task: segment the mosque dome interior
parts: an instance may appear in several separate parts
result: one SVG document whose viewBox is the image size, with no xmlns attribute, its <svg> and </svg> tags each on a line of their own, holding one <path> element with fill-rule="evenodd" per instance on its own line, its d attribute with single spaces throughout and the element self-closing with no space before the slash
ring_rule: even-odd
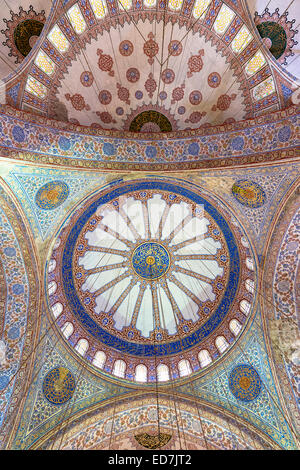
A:
<svg viewBox="0 0 300 470">
<path fill-rule="evenodd" d="M 300 64 L 299 55 L 300 17 L 299 0 L 38 0 L 2 0 L 0 19 L 0 450 L 62 450 L 151 451 L 258 450 L 300 450 L 300 186 Z"/>
</svg>

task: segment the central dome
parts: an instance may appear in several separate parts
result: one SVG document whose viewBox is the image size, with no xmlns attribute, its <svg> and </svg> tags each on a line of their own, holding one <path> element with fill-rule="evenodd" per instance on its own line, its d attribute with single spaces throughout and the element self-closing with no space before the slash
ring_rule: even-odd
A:
<svg viewBox="0 0 300 470">
<path fill-rule="evenodd" d="M 76 211 L 59 235 L 59 246 L 53 251 L 52 262 L 56 265 L 49 275 L 49 298 L 52 311 L 63 310 L 64 314 L 58 314 L 58 323 L 70 342 L 75 348 L 80 336 L 89 346 L 88 356 L 92 362 L 96 351 L 102 351 L 106 357 L 143 363 L 166 357 L 178 358 L 182 355 L 191 358 L 203 346 L 205 350 L 216 351 L 216 338 L 222 336 L 229 347 L 234 337 L 228 325 L 235 316 L 241 328 L 248 314 L 236 313 L 242 298 L 250 306 L 250 299 L 243 279 L 247 269 L 245 248 L 240 241 L 244 234 L 237 223 L 231 224 L 232 218 L 225 208 L 221 212 L 209 195 L 202 193 L 194 186 L 163 179 L 149 179 L 130 182 L 121 182 L 93 196 L 80 211 Z M 71 333 L 65 334 L 66 324 L 71 325 Z M 247 276 L 252 283 L 253 272 Z"/>
</svg>

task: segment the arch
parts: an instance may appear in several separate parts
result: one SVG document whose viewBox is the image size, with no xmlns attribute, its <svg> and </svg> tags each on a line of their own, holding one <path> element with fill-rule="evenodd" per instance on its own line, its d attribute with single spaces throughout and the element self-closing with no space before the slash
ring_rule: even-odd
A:
<svg viewBox="0 0 300 470">
<path fill-rule="evenodd" d="M 251 305 L 247 300 L 243 299 L 240 303 L 240 310 L 246 315 L 248 315 L 250 311 Z"/>
<path fill-rule="evenodd" d="M 198 359 L 200 363 L 200 366 L 203 368 L 212 362 L 212 359 L 208 351 L 209 350 L 201 350 L 198 354 Z"/>
<path fill-rule="evenodd" d="M 254 266 L 253 259 L 249 257 L 247 257 L 246 260 L 246 265 L 249 270 L 254 271 Z"/>
<path fill-rule="evenodd" d="M 67 322 L 63 325 L 62 330 L 61 330 L 66 339 L 69 339 L 72 334 L 74 330 L 74 327 L 72 323 L 71 322 Z"/>
<path fill-rule="evenodd" d="M 53 257 L 52 259 L 50 259 L 48 266 L 48 273 L 50 273 L 55 269 L 56 265 L 56 261 Z"/>
<path fill-rule="evenodd" d="M 84 356 L 88 349 L 89 345 L 88 341 L 86 339 L 82 338 L 76 343 L 75 349 L 80 355 Z"/>
<path fill-rule="evenodd" d="M 180 361 L 179 360 L 178 366 L 179 374 L 181 377 L 189 375 L 192 373 L 192 369 L 189 361 L 184 359 Z"/>
<path fill-rule="evenodd" d="M 230 346 L 224 337 L 225 336 L 218 336 L 215 341 L 216 346 L 220 353 L 221 354 Z"/>
<path fill-rule="evenodd" d="M 103 352 L 105 351 L 97 351 L 92 362 L 95 366 L 101 369 L 103 368 L 106 361 L 106 354 Z"/>
<path fill-rule="evenodd" d="M 135 381 L 140 382 L 147 382 L 147 368 L 144 364 L 140 364 L 136 366 L 135 371 Z"/>
<path fill-rule="evenodd" d="M 116 376 L 122 378 L 124 378 L 125 374 L 126 367 L 126 363 L 122 360 L 119 360 L 115 361 L 112 373 Z"/>
<path fill-rule="evenodd" d="M 163 364 L 159 364 L 157 367 L 157 380 L 160 382 L 167 381 L 170 379 L 169 368 L 167 365 Z"/>
<path fill-rule="evenodd" d="M 53 295 L 56 291 L 57 289 L 57 285 L 55 281 L 53 280 L 49 282 L 48 287 L 48 294 L 49 296 Z"/>
<path fill-rule="evenodd" d="M 236 319 L 232 319 L 229 324 L 229 328 L 234 335 L 237 336 L 239 333 L 242 327 L 241 323 Z"/>
<path fill-rule="evenodd" d="M 245 284 L 245 288 L 246 286 L 247 291 L 253 294 L 254 292 L 254 281 L 250 279 L 246 279 Z"/>
<path fill-rule="evenodd" d="M 59 314 L 60 316 L 63 310 L 63 305 L 59 302 L 58 302 L 54 304 L 51 308 L 53 314 L 55 318 L 58 318 Z"/>
</svg>

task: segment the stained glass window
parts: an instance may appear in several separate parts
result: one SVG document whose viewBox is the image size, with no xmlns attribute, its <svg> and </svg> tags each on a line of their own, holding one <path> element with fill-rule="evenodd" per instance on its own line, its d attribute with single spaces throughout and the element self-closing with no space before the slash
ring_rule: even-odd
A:
<svg viewBox="0 0 300 470">
<path fill-rule="evenodd" d="M 275 85 L 272 77 L 269 77 L 261 83 L 256 86 L 253 90 L 253 99 L 257 101 L 275 92 Z"/>
<path fill-rule="evenodd" d="M 208 9 L 209 5 L 210 5 L 212 0 L 196 0 L 193 10 L 193 15 L 195 18 L 199 18 L 203 15 L 204 16 Z"/>
<path fill-rule="evenodd" d="M 229 25 L 233 19 L 235 15 L 235 14 L 227 5 L 223 4 L 220 10 L 214 23 L 214 27 L 215 31 L 219 34 L 223 34 L 227 29 Z"/>
<path fill-rule="evenodd" d="M 69 47 L 69 43 L 67 39 L 60 29 L 57 25 L 55 25 L 47 36 L 49 41 L 62 53 L 66 52 L 67 51 Z"/>
<path fill-rule="evenodd" d="M 46 96 L 47 92 L 47 88 L 40 82 L 31 76 L 29 75 L 27 79 L 26 85 L 25 89 L 29 92 L 38 97 L 42 99 Z"/>
<path fill-rule="evenodd" d="M 91 6 L 96 18 L 99 19 L 103 18 L 106 14 L 107 12 L 107 8 L 105 0 L 90 0 L 90 2 Z"/>
<path fill-rule="evenodd" d="M 237 54 L 242 52 L 253 38 L 252 34 L 251 34 L 248 29 L 244 24 L 243 26 L 233 40 L 231 44 L 233 51 Z"/>
<path fill-rule="evenodd" d="M 148 8 L 152 8 L 156 6 L 156 4 L 157 0 L 144 0 L 144 6 L 146 6 Z"/>
<path fill-rule="evenodd" d="M 84 32 L 86 28 L 86 23 L 81 12 L 79 7 L 78 4 L 75 4 L 68 10 L 67 15 L 74 29 L 77 34 L 80 34 Z"/>
<path fill-rule="evenodd" d="M 34 62 L 42 71 L 49 75 L 50 75 L 54 72 L 55 66 L 54 62 L 48 57 L 48 55 L 41 50 L 40 50 L 37 55 Z"/>
<path fill-rule="evenodd" d="M 170 9 L 176 11 L 180 10 L 183 2 L 183 0 L 169 0 L 169 1 L 168 5 Z"/>
<path fill-rule="evenodd" d="M 254 56 L 249 60 L 245 68 L 245 72 L 250 76 L 254 74 L 263 67 L 264 64 L 265 66 L 266 61 L 261 51 L 259 49 Z"/>
<path fill-rule="evenodd" d="M 132 9 L 132 0 L 118 0 L 119 4 L 120 4 L 119 7 L 120 11 L 124 10 L 122 9 L 129 10 L 131 7 Z"/>
</svg>

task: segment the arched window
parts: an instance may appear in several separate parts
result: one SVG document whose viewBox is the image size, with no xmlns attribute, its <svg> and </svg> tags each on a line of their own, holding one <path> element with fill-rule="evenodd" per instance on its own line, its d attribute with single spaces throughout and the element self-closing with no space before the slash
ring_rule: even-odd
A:
<svg viewBox="0 0 300 470">
<path fill-rule="evenodd" d="M 89 345 L 88 341 L 86 339 L 82 338 L 77 343 L 75 347 L 75 349 L 80 355 L 84 356 L 88 349 Z"/>
<path fill-rule="evenodd" d="M 156 4 L 157 0 L 144 0 L 144 6 L 148 8 L 152 8 L 156 6 Z"/>
<path fill-rule="evenodd" d="M 56 260 L 52 258 L 49 262 L 48 269 L 49 274 L 51 272 L 55 269 L 56 265 Z"/>
<path fill-rule="evenodd" d="M 49 282 L 48 287 L 48 294 L 49 296 L 55 293 L 57 289 L 57 285 L 55 281 L 54 282 L 53 280 Z"/>
<path fill-rule="evenodd" d="M 249 244 L 246 238 L 247 237 L 242 236 L 244 237 L 241 237 L 241 242 L 244 247 L 249 247 Z"/>
<path fill-rule="evenodd" d="M 53 250 L 57 249 L 59 246 L 61 242 L 60 238 L 57 238 L 53 246 Z"/>
<path fill-rule="evenodd" d="M 140 382 L 147 382 L 147 368 L 144 364 L 140 364 L 136 367 L 135 372 L 135 381 Z"/>
<path fill-rule="evenodd" d="M 254 268 L 253 259 L 248 257 L 246 259 L 246 265 L 248 269 L 254 271 Z"/>
<path fill-rule="evenodd" d="M 106 354 L 102 351 L 97 351 L 92 362 L 95 366 L 101 369 L 102 369 L 105 363 L 106 359 Z"/>
<path fill-rule="evenodd" d="M 226 340 L 223 336 L 218 336 L 215 342 L 216 346 L 220 353 L 223 353 L 229 346 L 228 342 Z"/>
<path fill-rule="evenodd" d="M 246 315 L 248 315 L 250 311 L 251 305 L 247 300 L 243 299 L 240 303 L 240 310 Z"/>
<path fill-rule="evenodd" d="M 196 18 L 198 18 L 200 17 L 206 13 L 210 4 L 212 0 L 196 0 L 194 4 L 193 12 L 193 16 Z"/>
<path fill-rule="evenodd" d="M 170 379 L 169 370 L 168 366 L 164 364 L 159 364 L 157 367 L 157 380 L 160 382 L 167 381 Z"/>
<path fill-rule="evenodd" d="M 124 378 L 125 374 L 126 367 L 126 363 L 122 360 L 117 360 L 114 365 L 113 372 L 113 374 L 119 377 Z"/>
<path fill-rule="evenodd" d="M 67 322 L 63 325 L 62 330 L 63 335 L 67 338 L 65 339 L 67 339 L 71 336 L 74 330 L 73 324 L 69 322 Z"/>
<path fill-rule="evenodd" d="M 168 6 L 171 10 L 176 11 L 180 10 L 182 6 L 183 0 L 169 0 L 168 5 Z"/>
<path fill-rule="evenodd" d="M 97 19 L 101 19 L 102 18 L 106 15 L 107 11 L 107 8 L 105 0 L 90 0 L 90 3 L 94 13 Z"/>
<path fill-rule="evenodd" d="M 238 320 L 234 319 L 232 319 L 229 324 L 229 327 L 232 333 L 236 336 L 238 335 L 240 331 L 242 326 Z"/>
<path fill-rule="evenodd" d="M 51 306 L 52 312 L 55 318 L 59 318 L 57 317 L 62 313 L 63 309 L 63 305 L 59 302 L 55 303 L 52 307 Z"/>
<path fill-rule="evenodd" d="M 253 294 L 254 292 L 254 281 L 250 279 L 246 279 L 245 284 L 246 289 L 251 293 Z"/>
<path fill-rule="evenodd" d="M 191 365 L 190 367 L 190 363 L 188 360 L 182 359 L 184 360 L 179 361 L 178 366 L 179 374 L 181 377 L 184 376 L 190 375 L 192 372 Z"/>
<path fill-rule="evenodd" d="M 201 350 L 198 355 L 198 357 L 201 367 L 203 368 L 212 362 L 211 356 L 207 350 Z"/>
</svg>

